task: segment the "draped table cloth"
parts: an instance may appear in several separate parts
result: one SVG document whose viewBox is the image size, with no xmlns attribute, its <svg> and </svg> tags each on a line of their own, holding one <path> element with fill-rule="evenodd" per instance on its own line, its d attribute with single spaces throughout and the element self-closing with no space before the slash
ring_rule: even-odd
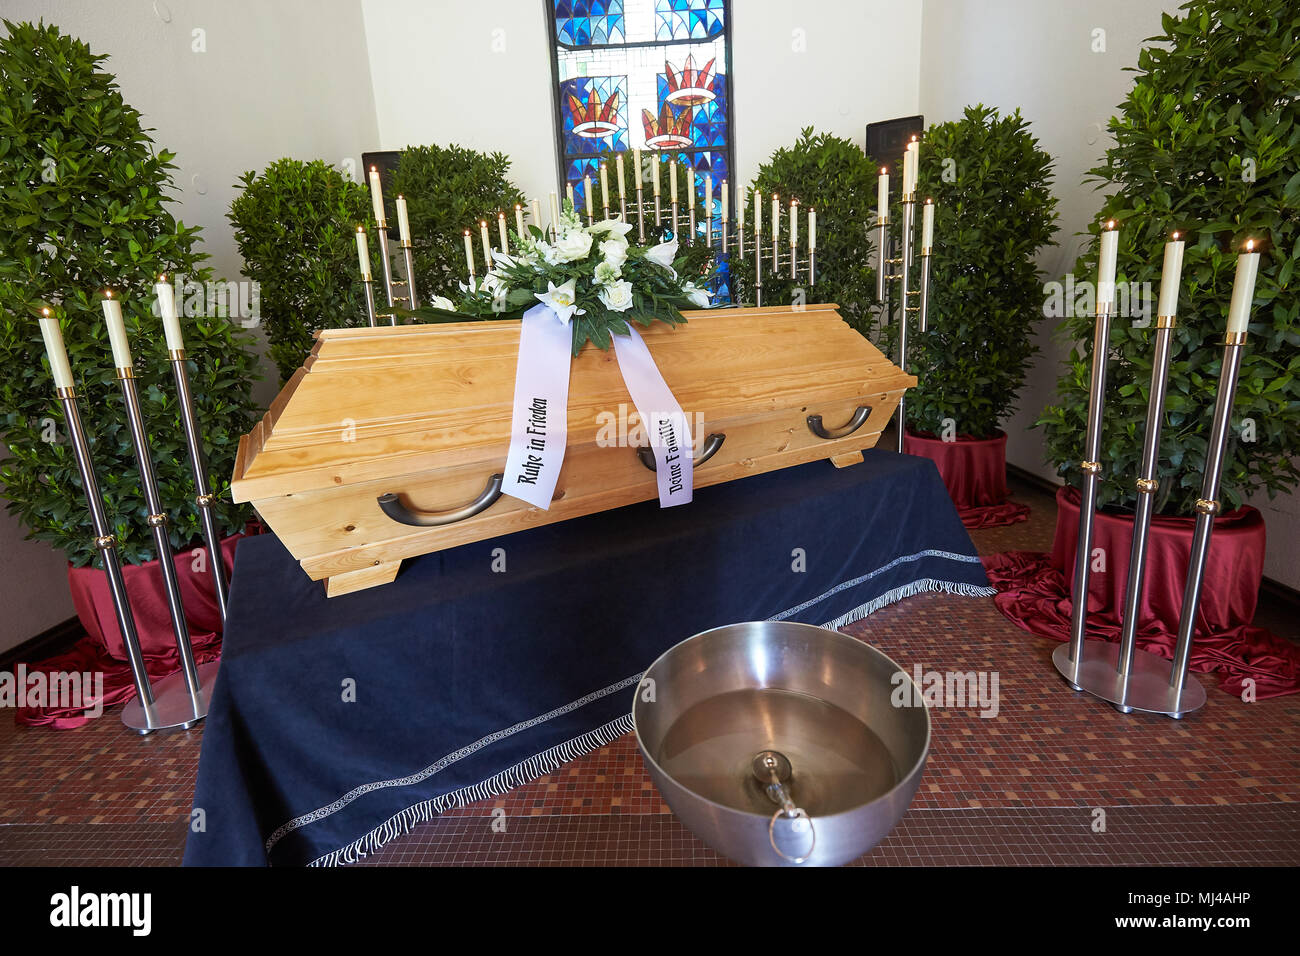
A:
<svg viewBox="0 0 1300 956">
<path fill-rule="evenodd" d="M 1259 699 L 1300 691 L 1300 648 L 1253 623 L 1263 571 L 1266 527 L 1258 510 L 1246 506 L 1215 520 L 1195 628 L 1190 670 L 1202 673 L 1217 673 L 1221 689 L 1240 696 L 1249 678 Z M 1069 486 L 1057 492 L 1058 517 L 1051 553 L 1014 551 L 985 558 L 990 581 L 1000 591 L 994 601 L 1004 616 L 1029 632 L 1068 641 L 1072 604 L 1070 591 L 1074 573 L 1079 519 L 1079 492 Z M 1174 653 L 1191 543 L 1192 518 L 1155 516 L 1150 529 L 1145 584 L 1140 608 L 1137 647 L 1171 660 Z M 1102 549 L 1089 577 L 1087 638 L 1119 641 L 1133 528 L 1130 516 L 1098 512 L 1094 521 L 1094 556 Z"/>
<path fill-rule="evenodd" d="M 393 583 L 328 600 L 271 534 L 245 540 L 238 550 L 223 657 L 204 731 L 194 804 L 204 827 L 188 835 L 186 865 L 333 864 L 353 860 L 443 809 L 505 791 L 629 731 L 632 698 L 641 673 L 662 651 L 704 629 L 742 621 L 776 619 L 840 626 L 912 593 L 931 590 L 981 596 L 993 593 L 932 462 L 873 449 L 861 464 L 839 470 L 823 461 L 697 490 L 693 505 L 663 510 L 653 501 L 438 552 L 409 562 Z"/>
<path fill-rule="evenodd" d="M 1000 429 L 992 439 L 981 439 L 959 435 L 952 441 L 944 441 L 931 435 L 918 433 L 908 429 L 904 437 L 904 452 L 934 461 L 965 526 L 973 529 L 1008 525 L 1027 520 L 1030 510 L 1026 504 L 1008 501 L 1005 452 L 1007 437 Z"/>
</svg>

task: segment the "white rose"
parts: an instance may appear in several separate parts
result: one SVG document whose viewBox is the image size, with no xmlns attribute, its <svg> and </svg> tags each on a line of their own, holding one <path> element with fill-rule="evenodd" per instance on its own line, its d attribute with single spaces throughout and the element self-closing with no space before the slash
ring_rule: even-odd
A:
<svg viewBox="0 0 1300 956">
<path fill-rule="evenodd" d="M 583 259 L 589 254 L 593 240 L 591 234 L 581 230 L 573 230 L 562 233 L 555 244 L 555 249 L 561 261 L 570 262 Z"/>
<path fill-rule="evenodd" d="M 623 279 L 603 286 L 598 294 L 598 298 L 610 311 L 619 312 L 627 311 L 633 306 L 632 283 Z"/>
<path fill-rule="evenodd" d="M 455 304 L 448 298 L 441 296 L 434 296 L 430 302 L 430 307 L 451 311 L 456 311 Z"/>
<path fill-rule="evenodd" d="M 608 285 L 613 283 L 621 278 L 621 269 L 607 260 L 600 263 L 595 267 L 594 274 L 595 281 L 599 284 Z"/>
<path fill-rule="evenodd" d="M 619 237 L 601 242 L 599 248 L 605 262 L 620 270 L 626 261 L 628 252 L 628 243 Z"/>
</svg>

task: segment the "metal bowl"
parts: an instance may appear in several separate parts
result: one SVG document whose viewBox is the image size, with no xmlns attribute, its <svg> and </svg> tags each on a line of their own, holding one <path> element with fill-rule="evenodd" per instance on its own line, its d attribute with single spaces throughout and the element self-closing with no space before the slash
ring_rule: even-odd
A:
<svg viewBox="0 0 1300 956">
<path fill-rule="evenodd" d="M 632 712 L 638 746 L 652 780 L 676 815 L 702 840 L 727 857 L 749 865 L 839 865 L 864 855 L 894 827 L 909 805 L 919 784 L 929 748 L 930 720 L 920 692 L 897 664 L 872 646 L 833 630 L 788 622 L 753 622 L 725 626 L 698 634 L 669 649 L 650 666 L 637 690 Z M 785 779 L 759 779 L 776 768 Z M 903 698 L 909 706 L 895 706 L 890 698 Z M 911 685 L 905 697 L 896 690 L 904 683 Z"/>
</svg>

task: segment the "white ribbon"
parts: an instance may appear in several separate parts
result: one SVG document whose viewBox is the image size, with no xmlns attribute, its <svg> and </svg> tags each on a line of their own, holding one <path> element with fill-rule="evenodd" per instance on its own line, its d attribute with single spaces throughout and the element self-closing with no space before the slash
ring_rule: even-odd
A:
<svg viewBox="0 0 1300 956">
<path fill-rule="evenodd" d="M 540 303 L 523 315 L 515 387 L 510 446 L 504 472 L 503 492 L 548 511 L 566 451 L 568 390 L 572 356 L 572 329 L 548 306 Z M 660 504 L 665 507 L 689 503 L 693 494 L 693 445 L 685 415 L 669 389 L 641 336 L 629 323 L 627 336 L 612 336 L 619 367 L 654 453 Z"/>
<path fill-rule="evenodd" d="M 510 446 L 504 473 L 503 492 L 537 507 L 549 511 L 567 445 L 567 411 L 573 330 L 547 305 L 539 304 L 525 313 L 522 319 L 520 345 L 517 363 Z"/>
<path fill-rule="evenodd" d="M 637 331 L 629 323 L 627 336 L 612 335 L 618 364 L 655 456 L 660 507 L 669 507 L 691 502 L 693 494 L 693 452 L 692 439 L 684 413 L 660 373 L 644 341 Z"/>
</svg>

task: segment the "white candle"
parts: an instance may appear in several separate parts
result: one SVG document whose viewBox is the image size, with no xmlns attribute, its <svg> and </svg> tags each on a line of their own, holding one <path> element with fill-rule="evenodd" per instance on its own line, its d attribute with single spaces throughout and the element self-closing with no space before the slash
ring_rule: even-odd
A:
<svg viewBox="0 0 1300 956">
<path fill-rule="evenodd" d="M 754 234 L 756 238 L 761 235 L 763 215 L 762 217 L 761 193 L 756 187 L 753 191 L 754 219 Z"/>
<path fill-rule="evenodd" d="M 877 205 L 878 215 L 878 220 L 884 220 L 887 216 L 889 205 L 889 175 L 886 167 L 882 167 L 878 177 Z"/>
<path fill-rule="evenodd" d="M 369 173 L 369 178 L 372 202 L 376 223 L 382 225 L 386 223 L 380 179 L 377 167 L 372 166 Z"/>
<path fill-rule="evenodd" d="M 721 221 L 726 224 L 729 220 L 729 197 L 728 182 L 725 178 L 721 183 Z"/>
<path fill-rule="evenodd" d="M 633 160 L 636 188 L 640 191 L 642 184 L 644 175 L 642 165 L 640 147 L 633 149 Z"/>
<path fill-rule="evenodd" d="M 488 228 L 486 220 L 481 220 L 480 225 L 480 236 L 483 256 L 485 265 L 485 269 L 490 271 L 492 267 L 492 261 L 489 234 Z"/>
<path fill-rule="evenodd" d="M 558 229 L 559 213 L 558 197 L 556 192 L 549 193 L 550 207 L 551 225 L 553 229 Z"/>
<path fill-rule="evenodd" d="M 525 235 L 524 214 L 522 204 L 516 204 L 515 209 L 516 232 L 522 239 Z"/>
<path fill-rule="evenodd" d="M 589 218 L 594 218 L 593 205 L 592 182 L 590 175 L 584 175 L 584 191 L 586 211 Z"/>
<path fill-rule="evenodd" d="M 739 193 L 740 204 L 737 208 L 737 218 L 738 230 L 743 230 L 745 221 L 746 197 L 742 188 L 740 195 Z"/>
<path fill-rule="evenodd" d="M 607 209 L 610 205 L 610 201 L 608 181 L 608 172 L 606 163 L 602 162 L 599 167 L 601 184 L 602 198 L 602 206 Z"/>
<path fill-rule="evenodd" d="M 653 161 L 654 168 L 653 193 L 655 197 L 661 196 L 661 164 L 657 157 Z"/>
<path fill-rule="evenodd" d="M 154 287 L 164 328 L 167 347 L 171 351 L 183 351 L 185 347 L 175 300 L 174 289 L 163 275 Z"/>
<path fill-rule="evenodd" d="M 51 316 L 49 308 L 44 308 L 42 312 L 42 317 L 39 322 L 56 389 L 68 389 L 73 387 L 73 380 L 57 318 Z"/>
<path fill-rule="evenodd" d="M 498 234 L 501 245 L 501 250 L 503 254 L 508 254 L 508 236 L 506 220 L 504 211 L 498 211 Z"/>
<path fill-rule="evenodd" d="M 706 174 L 705 181 L 705 214 L 706 218 L 711 219 L 713 215 L 713 182 L 711 174 Z"/>
<path fill-rule="evenodd" d="M 808 217 L 809 245 L 810 252 L 816 250 L 816 232 L 817 222 L 815 208 L 810 208 Z"/>
<path fill-rule="evenodd" d="M 913 149 L 913 144 L 909 143 L 908 147 L 904 155 L 903 185 L 902 188 L 904 197 L 911 195 L 915 188 L 916 176 L 916 171 L 915 167 L 916 159 L 916 154 Z"/>
<path fill-rule="evenodd" d="M 1176 316 L 1185 242 L 1179 238 L 1179 232 L 1174 232 L 1170 240 L 1165 246 L 1157 316 Z"/>
<path fill-rule="evenodd" d="M 1249 322 L 1260 256 L 1258 252 L 1253 251 L 1254 243 L 1252 239 L 1246 243 L 1244 252 L 1239 254 L 1228 320 L 1227 331 L 1228 335 L 1246 333 Z"/>
<path fill-rule="evenodd" d="M 411 242 L 411 233 L 408 215 L 408 210 L 406 201 L 402 195 L 399 195 L 396 201 L 396 205 L 399 229 L 399 237 L 402 242 L 407 243 Z"/>
<path fill-rule="evenodd" d="M 1101 238 L 1096 300 L 1099 312 L 1105 306 L 1114 305 L 1116 298 L 1115 284 L 1118 243 L 1119 234 L 1112 219 L 1101 233 Z"/>
<path fill-rule="evenodd" d="M 466 229 L 463 234 L 465 254 L 467 263 L 468 272 L 471 277 L 475 274 L 475 270 L 472 243 L 470 230 Z"/>
<path fill-rule="evenodd" d="M 534 199 L 531 202 L 532 225 L 533 225 L 540 229 L 542 228 L 542 221 L 540 217 L 540 204 L 538 200 Z"/>
<path fill-rule="evenodd" d="M 771 200 L 771 215 L 772 237 L 775 242 L 779 234 L 779 222 L 780 218 L 779 211 L 779 195 L 773 192 Z"/>
<path fill-rule="evenodd" d="M 797 199 L 792 199 L 789 208 L 790 236 L 790 243 L 792 247 L 797 246 L 797 215 L 798 203 Z"/>
<path fill-rule="evenodd" d="M 369 281 L 371 278 L 370 265 L 367 236 L 363 227 L 358 227 L 356 237 L 359 264 L 363 281 Z"/>
<path fill-rule="evenodd" d="M 670 190 L 670 203 L 678 203 L 677 174 L 677 163 L 674 157 L 669 164 Z"/>
<path fill-rule="evenodd" d="M 102 305 L 109 336 L 115 367 L 121 369 L 134 367 L 119 300 L 112 299 L 112 291 L 106 291 Z"/>
<path fill-rule="evenodd" d="M 624 160 L 623 152 L 619 152 L 616 156 L 616 171 L 619 195 L 626 198 L 627 193 L 626 184 Z"/>
<path fill-rule="evenodd" d="M 923 206 L 922 239 L 921 246 L 923 255 L 929 251 L 933 245 L 934 223 L 934 213 L 935 207 L 932 199 L 927 199 Z"/>
<path fill-rule="evenodd" d="M 573 207 L 576 213 L 576 206 L 574 192 L 574 187 L 572 182 L 568 182 L 566 185 L 566 195 L 569 205 Z"/>
</svg>

